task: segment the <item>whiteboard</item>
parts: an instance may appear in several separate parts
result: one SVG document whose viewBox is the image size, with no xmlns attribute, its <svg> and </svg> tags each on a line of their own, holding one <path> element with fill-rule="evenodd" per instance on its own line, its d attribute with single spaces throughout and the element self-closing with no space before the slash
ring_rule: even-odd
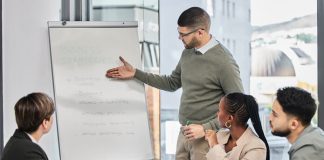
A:
<svg viewBox="0 0 324 160">
<path fill-rule="evenodd" d="M 107 69 L 121 65 L 118 57 L 121 56 L 130 62 L 135 68 L 141 68 L 141 58 L 138 39 L 137 26 L 137 22 L 49 22 L 49 30 L 55 101 L 57 108 L 57 120 L 60 154 L 61 160 L 87 160 L 91 159 L 96 160 L 136 160 L 153 159 L 151 138 L 143 83 L 133 80 L 115 80 L 106 78 L 105 75 Z"/>
</svg>

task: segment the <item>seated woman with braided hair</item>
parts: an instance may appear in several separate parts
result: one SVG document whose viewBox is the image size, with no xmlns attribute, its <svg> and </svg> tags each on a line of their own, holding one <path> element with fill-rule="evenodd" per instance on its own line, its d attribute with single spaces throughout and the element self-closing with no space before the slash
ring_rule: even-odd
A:
<svg viewBox="0 0 324 160">
<path fill-rule="evenodd" d="M 209 142 L 210 149 L 206 156 L 208 160 L 270 160 L 269 147 L 262 129 L 258 109 L 258 105 L 255 100 L 253 96 L 240 93 L 230 93 L 222 98 L 219 104 L 218 119 L 221 128 L 217 133 L 212 130 L 207 130 L 205 135 L 205 139 Z M 247 123 L 250 118 L 257 135 L 254 133 Z"/>
</svg>

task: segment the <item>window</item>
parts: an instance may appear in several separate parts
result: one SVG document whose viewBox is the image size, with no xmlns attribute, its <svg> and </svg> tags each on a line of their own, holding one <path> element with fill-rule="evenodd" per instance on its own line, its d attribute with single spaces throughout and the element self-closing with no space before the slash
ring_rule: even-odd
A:
<svg viewBox="0 0 324 160">
<path fill-rule="evenodd" d="M 225 6 L 226 8 L 225 0 L 222 0 L 222 15 L 225 16 Z"/>
<path fill-rule="evenodd" d="M 208 9 L 206 9 L 208 14 L 212 17 L 214 17 L 214 9 L 215 11 L 214 6 L 215 8 L 214 2 L 216 1 L 212 0 L 208 0 L 206 1 L 207 5 L 206 4 L 207 8 Z"/>
<path fill-rule="evenodd" d="M 279 5 L 272 0 L 253 0 L 251 3 L 251 9 L 248 13 L 249 15 L 248 19 L 254 27 L 252 34 L 251 45 L 251 65 L 250 92 L 257 100 L 260 106 L 260 117 L 266 117 L 264 124 L 267 138 L 270 146 L 270 150 L 272 159 L 276 159 L 289 160 L 287 152 L 283 149 L 286 142 L 271 134 L 267 116 L 271 108 L 277 89 L 288 86 L 294 86 L 302 88 L 310 92 L 316 98 L 318 97 L 317 88 L 318 84 L 317 79 L 318 74 L 317 63 L 317 49 L 318 45 L 316 40 L 317 36 L 317 5 L 316 1 L 303 0 L 297 1 L 292 0 L 284 1 Z M 315 115 L 312 121 L 315 125 L 317 122 L 317 116 Z M 298 25 L 299 21 L 303 23 L 303 26 Z M 264 16 L 268 17 L 265 20 Z"/>
<path fill-rule="evenodd" d="M 148 43 L 143 42 L 142 44 L 143 44 L 142 54 L 144 55 L 144 67 L 145 67 L 149 68 L 153 66 L 153 64 L 149 49 Z"/>
<path fill-rule="evenodd" d="M 226 7 L 227 5 L 227 17 L 230 18 L 230 1 L 228 0 L 227 3 Z"/>
<path fill-rule="evenodd" d="M 155 45 L 156 56 L 157 60 L 157 65 L 160 66 L 160 49 L 159 45 Z"/>
<path fill-rule="evenodd" d="M 150 53 L 148 54 L 152 55 L 150 57 L 152 62 L 152 66 L 154 67 L 158 67 L 157 58 L 156 56 L 155 45 L 151 43 L 152 44 L 149 44 L 150 51 L 149 49 Z"/>
<path fill-rule="evenodd" d="M 233 46 L 232 49 L 232 53 L 235 54 L 236 52 L 236 40 L 233 40 L 233 44 L 232 42 Z"/>
<path fill-rule="evenodd" d="M 235 2 L 233 2 L 232 5 L 232 17 L 235 18 L 235 11 L 236 13 L 235 8 Z"/>
</svg>

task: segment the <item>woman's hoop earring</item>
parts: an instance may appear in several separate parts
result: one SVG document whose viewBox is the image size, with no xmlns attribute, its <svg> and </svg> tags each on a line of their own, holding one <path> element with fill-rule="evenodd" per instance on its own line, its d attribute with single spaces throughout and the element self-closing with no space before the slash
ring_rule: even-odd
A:
<svg viewBox="0 0 324 160">
<path fill-rule="evenodd" d="M 231 129 L 231 123 L 227 121 L 226 123 L 225 121 L 225 127 L 229 129 L 230 127 Z"/>
</svg>

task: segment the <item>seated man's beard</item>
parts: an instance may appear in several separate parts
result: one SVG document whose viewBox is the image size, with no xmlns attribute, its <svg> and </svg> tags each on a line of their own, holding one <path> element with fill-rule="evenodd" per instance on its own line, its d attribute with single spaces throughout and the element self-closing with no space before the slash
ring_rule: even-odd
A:
<svg viewBox="0 0 324 160">
<path fill-rule="evenodd" d="M 276 136 L 285 137 L 286 137 L 292 132 L 290 130 L 286 129 L 287 130 L 277 131 L 272 131 L 272 134 Z"/>
</svg>

